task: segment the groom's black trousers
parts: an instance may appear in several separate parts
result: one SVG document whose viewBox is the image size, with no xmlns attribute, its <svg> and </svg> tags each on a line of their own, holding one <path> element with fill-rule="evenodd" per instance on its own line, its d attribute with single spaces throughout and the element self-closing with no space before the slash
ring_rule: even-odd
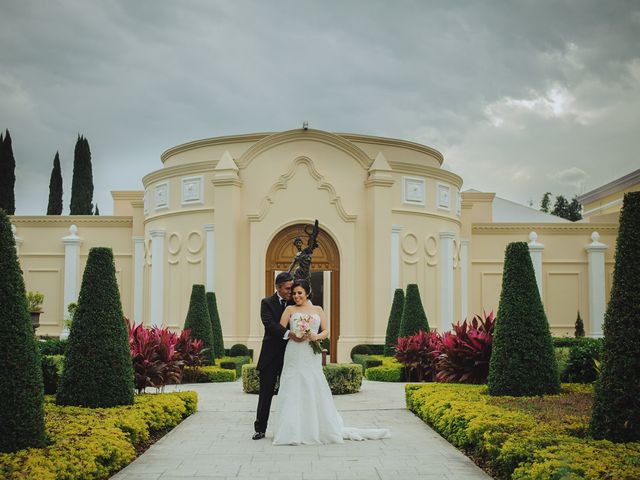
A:
<svg viewBox="0 0 640 480">
<path fill-rule="evenodd" d="M 272 401 L 278 376 L 281 371 L 281 365 L 278 365 L 278 362 L 272 362 L 265 367 L 264 367 L 259 371 L 260 385 L 259 396 L 256 420 L 254 423 L 254 428 L 256 432 L 266 432 L 267 425 Z"/>
</svg>

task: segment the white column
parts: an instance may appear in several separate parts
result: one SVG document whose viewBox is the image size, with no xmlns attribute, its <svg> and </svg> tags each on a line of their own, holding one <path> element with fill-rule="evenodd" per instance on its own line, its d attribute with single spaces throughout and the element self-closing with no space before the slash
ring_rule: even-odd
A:
<svg viewBox="0 0 640 480">
<path fill-rule="evenodd" d="M 544 249 L 544 245 L 537 242 L 538 236 L 536 232 L 532 231 L 529 235 L 530 241 L 528 245 L 531 258 L 534 270 L 536 281 L 538 287 L 539 293 L 541 300 L 543 300 L 542 279 L 542 253 Z"/>
<path fill-rule="evenodd" d="M 213 224 L 207 224 L 202 226 L 206 234 L 206 292 L 215 292 L 215 229 Z"/>
<path fill-rule="evenodd" d="M 162 229 L 156 229 L 150 231 L 152 247 L 152 253 L 151 288 L 150 305 L 151 325 L 163 326 L 164 302 L 164 279 L 165 247 L 165 241 L 166 231 Z"/>
<path fill-rule="evenodd" d="M 391 250 L 390 254 L 391 262 L 391 290 L 390 295 L 392 300 L 396 289 L 401 288 L 400 281 L 400 239 L 399 234 L 403 227 L 400 225 L 392 225 L 391 232 Z"/>
<path fill-rule="evenodd" d="M 22 238 L 16 235 L 16 231 L 17 231 L 16 227 L 12 223 L 11 228 L 15 242 L 16 254 L 19 258 L 19 254 L 20 248 L 23 242 Z"/>
<path fill-rule="evenodd" d="M 135 324 L 143 324 L 143 304 L 144 282 L 144 237 L 133 237 L 134 245 L 134 316 L 133 320 Z"/>
<path fill-rule="evenodd" d="M 441 332 L 451 330 L 451 325 L 454 321 L 454 294 L 453 255 L 453 241 L 455 238 L 455 233 L 451 232 L 439 232 L 440 246 L 439 251 L 440 287 L 440 322 L 438 330 Z"/>
<path fill-rule="evenodd" d="M 469 273 L 468 256 L 468 252 L 469 240 L 460 240 L 460 253 L 461 283 L 461 319 L 463 320 L 467 318 L 468 314 L 468 277 Z"/>
<path fill-rule="evenodd" d="M 63 306 L 64 316 L 66 319 L 67 313 L 67 308 L 70 303 L 78 301 L 78 297 L 79 291 L 78 286 L 80 259 L 80 252 L 81 238 L 77 236 L 78 229 L 76 225 L 72 225 L 69 229 L 70 234 L 62 239 L 65 246 L 64 286 L 63 301 Z M 69 334 L 69 329 L 63 322 L 63 329 L 60 336 L 62 338 L 67 338 Z"/>
<path fill-rule="evenodd" d="M 589 245 L 585 246 L 588 256 L 589 301 L 589 322 L 588 335 L 594 337 L 603 337 L 603 325 L 606 305 L 605 298 L 605 252 L 609 246 L 599 242 L 599 234 L 594 231 L 591 236 L 592 241 Z"/>
</svg>

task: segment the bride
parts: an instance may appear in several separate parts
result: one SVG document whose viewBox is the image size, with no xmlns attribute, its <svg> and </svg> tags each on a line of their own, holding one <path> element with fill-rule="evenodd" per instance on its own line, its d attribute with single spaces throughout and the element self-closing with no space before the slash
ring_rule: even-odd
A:
<svg viewBox="0 0 640 480">
<path fill-rule="evenodd" d="M 309 342 L 327 338 L 328 334 L 325 315 L 321 307 L 312 305 L 310 301 L 310 286 L 307 280 L 301 279 L 293 282 L 292 293 L 295 304 L 286 308 L 279 323 L 307 340 L 302 342 L 287 342 L 278 396 L 278 416 L 273 445 L 285 445 L 343 443 L 344 439 L 355 440 L 388 438 L 390 434 L 388 429 L 365 429 L 345 427 L 343 421 L 334 404 L 331 391 L 322 370 L 321 355 L 315 354 Z"/>
</svg>

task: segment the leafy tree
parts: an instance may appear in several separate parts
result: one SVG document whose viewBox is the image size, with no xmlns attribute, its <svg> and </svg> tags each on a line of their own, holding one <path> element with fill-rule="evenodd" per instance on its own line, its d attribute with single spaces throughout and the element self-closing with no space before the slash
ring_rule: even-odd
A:
<svg viewBox="0 0 640 480">
<path fill-rule="evenodd" d="M 567 213 L 567 219 L 573 221 L 577 221 L 582 219 L 582 206 L 579 202 L 576 195 L 574 196 L 568 206 Z"/>
<path fill-rule="evenodd" d="M 585 336 L 584 324 L 582 319 L 581 318 L 580 313 L 578 310 L 575 325 L 575 335 L 573 335 L 577 338 L 580 338 Z"/>
<path fill-rule="evenodd" d="M 100 214 L 99 211 L 98 204 L 96 203 L 94 211 L 94 215 L 97 216 L 101 215 Z"/>
<path fill-rule="evenodd" d="M 543 197 L 540 204 L 540 211 L 547 213 L 549 213 L 550 201 L 551 194 L 550 192 L 546 192 L 543 196 Z"/>
<path fill-rule="evenodd" d="M 505 254 L 502 288 L 494 333 L 488 380 L 488 391 L 490 395 L 532 396 L 558 393 L 560 389 L 556 360 L 548 323 L 539 294 L 527 243 L 523 242 L 514 242 L 507 246 Z"/>
<path fill-rule="evenodd" d="M 6 129 L 4 139 L 0 133 L 0 208 L 5 210 L 7 214 L 12 215 L 15 213 L 15 167 L 16 165 L 12 148 L 12 140 L 9 131 Z"/>
<path fill-rule="evenodd" d="M 214 364 L 215 353 L 213 343 L 213 332 L 211 318 L 208 311 L 204 285 L 194 284 L 192 287 L 189 308 L 183 329 L 191 329 L 191 339 L 199 339 L 203 341 L 203 348 L 209 349 L 204 353 L 204 357 L 210 364 Z"/>
<path fill-rule="evenodd" d="M 640 442 L 640 350 L 638 346 L 640 342 L 640 279 L 640 192 L 625 193 L 617 240 L 611 294 L 604 320 L 604 345 L 600 379 L 596 383 L 590 427 L 594 438 L 611 440 L 617 442 Z"/>
<path fill-rule="evenodd" d="M 207 292 L 206 294 L 207 306 L 211 321 L 213 340 L 213 351 L 215 358 L 220 358 L 225 355 L 224 340 L 217 305 L 216 293 L 212 292 Z"/>
<path fill-rule="evenodd" d="M 15 248 L 15 243 L 9 219 L 6 213 L 0 208 L 0 337 L 4 343 L 0 351 L 0 396 L 2 403 L 0 410 L 0 452 L 10 452 L 30 447 L 42 447 L 45 443 L 44 412 L 44 390 L 40 355 L 28 310 L 24 283 Z"/>
<path fill-rule="evenodd" d="M 63 208 L 63 181 L 62 177 L 59 157 L 59 153 L 56 152 L 50 178 L 49 191 L 49 198 L 47 211 L 47 215 L 61 215 Z"/>
<path fill-rule="evenodd" d="M 384 349 L 384 356 L 394 356 L 394 349 L 393 347 L 397 342 L 399 336 L 399 332 L 404 304 L 404 293 L 402 289 L 399 288 L 395 290 L 392 304 L 388 320 Z"/>
<path fill-rule="evenodd" d="M 127 324 L 124 320 L 118 287 L 116 280 L 113 254 L 110 248 L 97 247 L 90 249 L 83 277 L 77 308 L 74 314 L 69 337 L 63 372 L 57 391 L 56 402 L 61 405 L 72 405 L 96 408 L 132 404 L 134 389 L 133 380 L 134 376 L 130 352 Z"/>
<path fill-rule="evenodd" d="M 419 290 L 417 284 L 408 284 L 407 287 L 398 335 L 398 337 L 404 337 L 416 334 L 421 330 L 428 334 L 430 329 L 420 296 Z"/>
<path fill-rule="evenodd" d="M 569 203 L 563 195 L 556 196 L 556 200 L 551 214 L 563 218 L 568 219 L 569 213 Z"/>
<path fill-rule="evenodd" d="M 89 144 L 86 138 L 79 136 L 75 146 L 74 157 L 74 163 L 70 207 L 70 215 L 92 215 L 92 203 L 94 186 L 93 185 L 91 155 Z"/>
</svg>

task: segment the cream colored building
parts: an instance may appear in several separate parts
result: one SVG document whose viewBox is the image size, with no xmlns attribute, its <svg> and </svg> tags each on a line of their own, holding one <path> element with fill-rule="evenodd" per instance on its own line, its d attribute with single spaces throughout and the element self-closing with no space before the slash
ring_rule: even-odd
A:
<svg viewBox="0 0 640 480">
<path fill-rule="evenodd" d="M 393 290 L 417 282 L 431 327 L 443 330 L 464 317 L 498 308 L 504 250 L 511 241 L 528 241 L 541 294 L 554 335 L 572 335 L 578 309 L 590 335 L 601 335 L 605 302 L 609 295 L 618 219 L 607 216 L 607 222 L 572 223 L 496 197 L 493 193 L 462 191 L 463 178 L 441 168 L 444 156 L 430 147 L 396 139 L 302 129 L 289 131 L 211 138 L 176 146 L 161 154 L 162 168 L 143 177 L 143 192 L 113 191 L 114 216 L 16 216 L 12 218 L 21 263 L 28 289 L 45 293 L 44 309 L 38 334 L 57 335 L 63 331 L 65 305 L 77 298 L 88 251 L 93 246 L 112 246 L 125 315 L 135 321 L 181 329 L 186 315 L 192 283 L 201 283 L 216 293 L 226 346 L 241 342 L 258 351 L 264 330 L 259 317 L 260 298 L 273 292 L 273 278 L 278 271 L 286 270 L 296 251 L 291 240 L 317 218 L 320 223 L 319 247 L 313 255 L 315 302 L 323 305 L 330 319 L 333 360 L 346 361 L 351 348 L 358 343 L 383 343 Z"/>
</svg>

